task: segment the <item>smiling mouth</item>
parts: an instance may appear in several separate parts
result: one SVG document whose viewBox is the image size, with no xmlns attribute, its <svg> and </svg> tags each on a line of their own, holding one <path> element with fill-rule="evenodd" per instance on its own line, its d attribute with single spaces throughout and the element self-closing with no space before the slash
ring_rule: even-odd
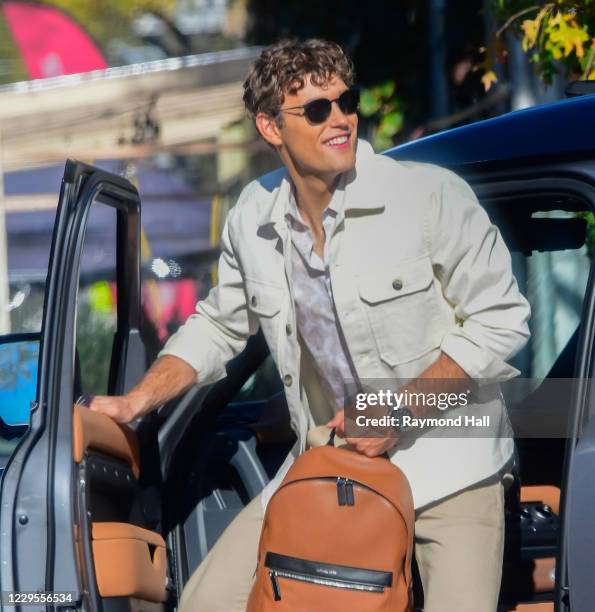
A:
<svg viewBox="0 0 595 612">
<path fill-rule="evenodd" d="M 336 147 L 345 145 L 349 140 L 349 135 L 342 135 L 329 140 L 324 143 L 325 145 L 333 147 Z"/>
</svg>

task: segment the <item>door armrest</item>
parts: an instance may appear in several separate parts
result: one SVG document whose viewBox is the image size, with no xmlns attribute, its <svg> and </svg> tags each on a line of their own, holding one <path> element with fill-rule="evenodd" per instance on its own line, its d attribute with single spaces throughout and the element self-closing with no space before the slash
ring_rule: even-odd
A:
<svg viewBox="0 0 595 612">
<path fill-rule="evenodd" d="M 75 405 L 73 415 L 73 459 L 75 463 L 80 463 L 88 449 L 92 449 L 113 457 L 120 459 L 129 464 L 134 476 L 138 479 L 140 472 L 140 455 L 137 437 L 134 431 L 129 426 L 119 424 L 107 416 L 90 410 L 80 405 Z"/>
</svg>

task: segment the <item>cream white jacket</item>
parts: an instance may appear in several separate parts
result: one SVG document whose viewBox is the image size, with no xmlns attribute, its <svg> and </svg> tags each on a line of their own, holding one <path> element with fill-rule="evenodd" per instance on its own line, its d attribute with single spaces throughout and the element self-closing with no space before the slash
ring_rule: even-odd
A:
<svg viewBox="0 0 595 612">
<path fill-rule="evenodd" d="M 374 153 L 369 143 L 359 139 L 356 166 L 346 177 L 344 205 L 331 240 L 331 282 L 337 315 L 360 379 L 407 379 L 415 377 L 437 359 L 441 351 L 451 356 L 473 379 L 510 379 L 520 372 L 505 362 L 527 342 L 530 309 L 512 274 L 510 255 L 496 227 L 492 225 L 468 184 L 451 171 L 429 164 L 396 161 Z M 275 479 L 265 489 L 262 500 L 265 505 L 295 457 L 304 450 L 307 430 L 333 415 L 320 392 L 319 382 L 296 337 L 295 311 L 290 290 L 289 232 L 283 217 L 290 186 L 284 167 L 252 182 L 244 188 L 235 207 L 230 211 L 223 231 L 218 284 L 196 307 L 196 313 L 172 336 L 162 352 L 182 358 L 198 372 L 198 385 L 213 383 L 225 376 L 225 363 L 243 349 L 248 337 L 261 327 L 284 383 L 292 426 L 299 439 Z M 486 401 L 491 403 L 493 437 L 443 438 L 422 436 L 409 446 L 391 450 L 391 460 L 404 470 L 411 484 L 417 509 L 493 475 L 511 459 L 513 444 L 501 393 L 490 388 Z"/>
</svg>

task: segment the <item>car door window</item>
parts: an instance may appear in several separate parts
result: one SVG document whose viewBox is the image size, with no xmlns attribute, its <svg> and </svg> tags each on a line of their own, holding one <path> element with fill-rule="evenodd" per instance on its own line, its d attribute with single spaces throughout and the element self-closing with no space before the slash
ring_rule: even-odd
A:
<svg viewBox="0 0 595 612">
<path fill-rule="evenodd" d="M 150 254 L 145 254 L 141 262 L 141 333 L 147 351 L 149 363 L 153 361 L 167 340 L 189 316 L 195 312 L 196 303 L 207 296 L 212 286 L 212 271 L 217 259 L 216 253 L 195 259 L 178 257 L 172 258 L 151 249 Z"/>
<path fill-rule="evenodd" d="M 0 308 L 4 313 L 0 338 L 0 476 L 29 424 L 31 402 L 35 401 L 41 327 L 50 245 L 60 182 L 56 181 L 54 194 L 48 194 L 47 205 L 42 206 L 18 191 L 25 183 L 24 172 L 17 171 L 4 174 L 5 199 L 4 224 L 5 231 L 6 259 L 0 265 L 6 265 L 7 301 L 0 303 Z"/>
<path fill-rule="evenodd" d="M 2 306 L 8 309 L 10 329 L 5 332 L 17 333 L 40 332 L 41 326 L 47 268 L 55 209 L 45 210 L 34 210 L 10 210 L 6 214 L 6 235 L 8 282 L 8 304 Z M 55 200 L 57 203 L 59 182 L 56 186 Z"/>
<path fill-rule="evenodd" d="M 511 252 L 514 273 L 520 290 L 531 305 L 531 316 L 528 323 L 531 335 L 523 350 L 510 361 L 520 370 L 522 377 L 540 379 L 550 376 L 571 377 L 576 343 L 593 253 L 593 218 L 587 203 L 574 198 L 543 194 L 535 198 L 513 198 L 508 202 L 484 202 L 491 219 L 499 228 Z M 585 231 L 577 233 L 574 221 L 585 219 Z M 531 209 L 519 226 L 519 211 L 525 207 Z M 541 221 L 552 222 L 551 228 L 542 225 Z"/>
<path fill-rule="evenodd" d="M 591 264 L 591 254 L 588 242 L 577 248 L 537 252 L 525 257 L 526 274 L 522 289 L 529 300 L 532 307 L 530 350 L 525 367 L 530 377 L 541 378 L 547 376 L 573 338 L 581 321 L 582 308 Z M 533 213 L 533 218 L 558 219 L 571 219 L 576 217 L 577 213 L 560 210 Z"/>
<path fill-rule="evenodd" d="M 81 393 L 88 395 L 107 394 L 112 348 L 117 325 L 116 256 L 116 240 L 117 210 L 96 201 L 91 207 L 82 248 L 77 306 L 76 329 L 76 361 L 75 368 L 78 374 Z"/>
</svg>

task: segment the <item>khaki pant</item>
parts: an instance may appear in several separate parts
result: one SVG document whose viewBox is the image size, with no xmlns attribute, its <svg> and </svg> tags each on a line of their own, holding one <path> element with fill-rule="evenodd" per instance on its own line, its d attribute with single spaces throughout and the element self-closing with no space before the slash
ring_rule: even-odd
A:
<svg viewBox="0 0 595 612">
<path fill-rule="evenodd" d="M 504 499 L 503 484 L 498 476 L 489 481 L 466 490 L 424 509 L 415 518 L 415 552 L 424 591 L 424 612 L 496 612 L 500 586 L 504 538 Z M 256 496 L 231 523 L 194 573 L 184 588 L 179 609 L 183 612 L 244 612 L 256 567 L 257 551 L 262 523 L 264 516 L 259 496 Z"/>
</svg>

